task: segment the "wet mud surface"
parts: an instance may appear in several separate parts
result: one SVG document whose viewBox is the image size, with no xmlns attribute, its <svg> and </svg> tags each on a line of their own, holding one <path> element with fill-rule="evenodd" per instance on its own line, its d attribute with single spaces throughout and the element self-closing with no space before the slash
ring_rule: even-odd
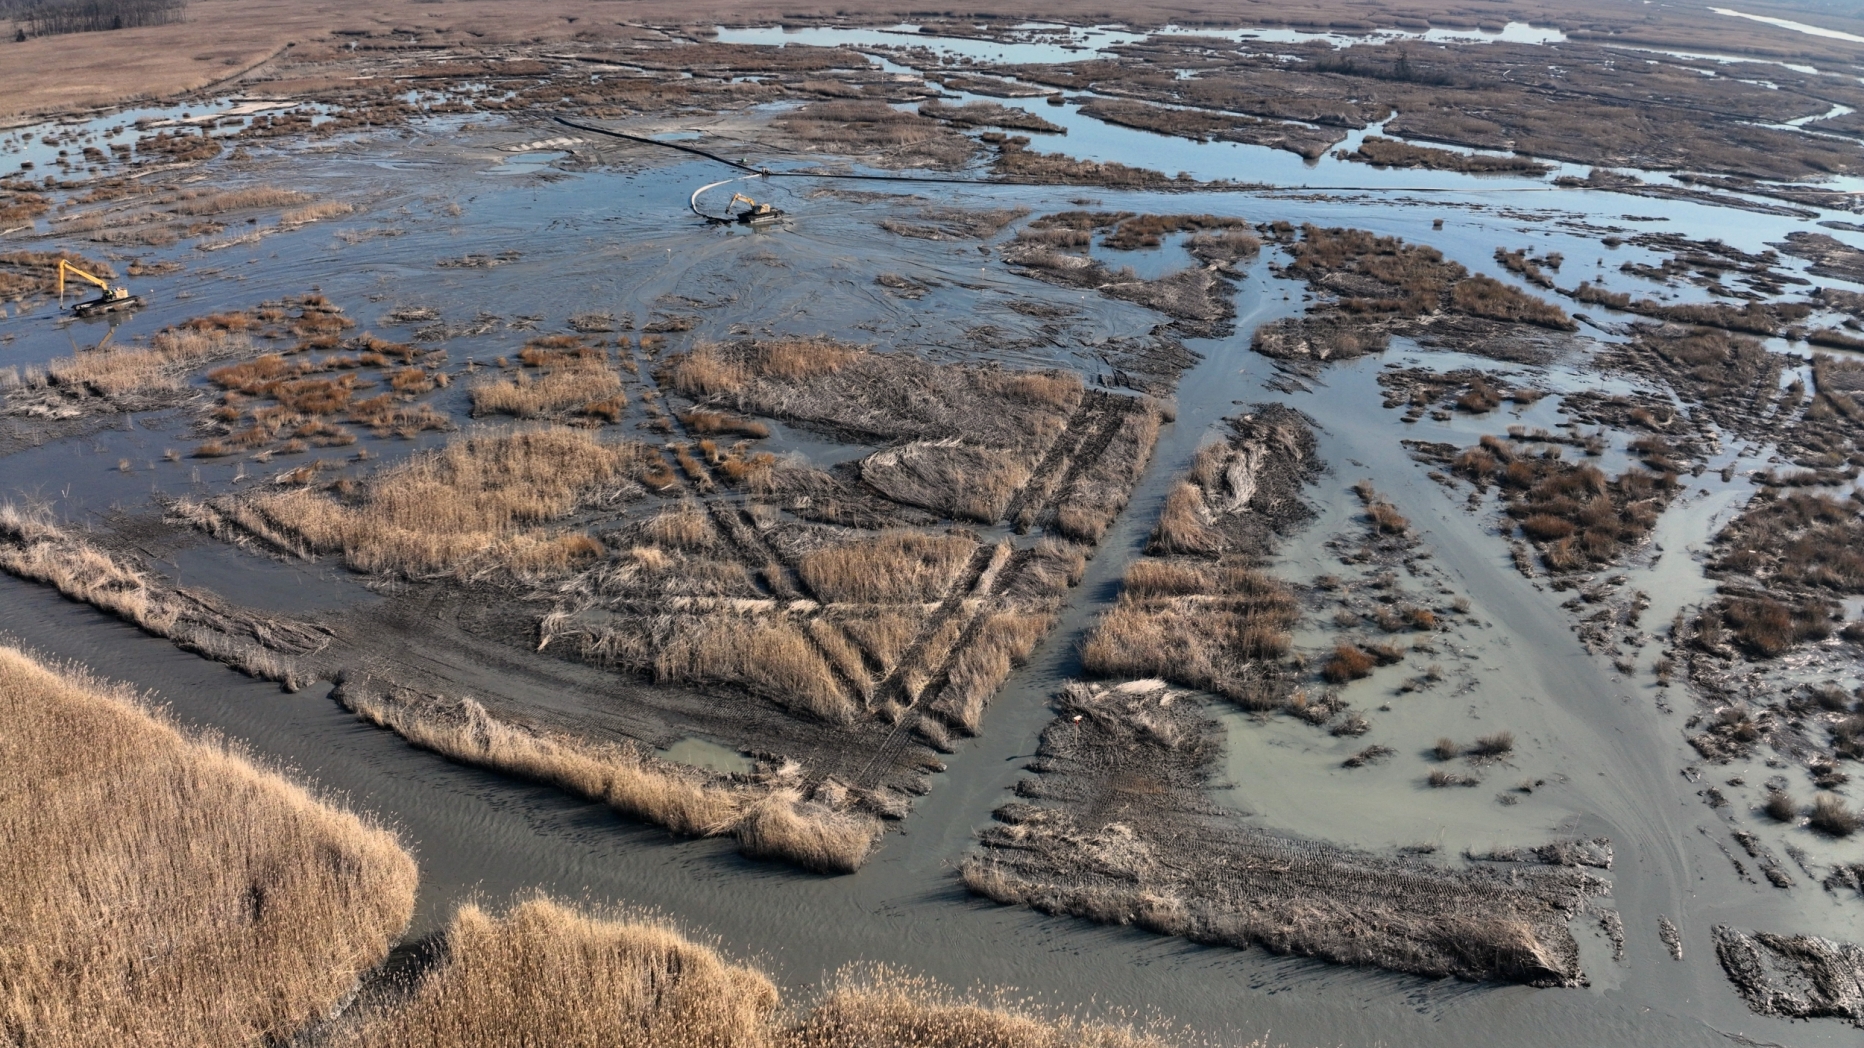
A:
<svg viewBox="0 0 1864 1048">
<path fill-rule="evenodd" d="M 291 105 L 243 112 L 206 98 L 173 111 L 11 137 L 65 182 L 8 195 L 28 223 L 1 243 L 0 349 L 5 412 L 0 630 L 158 693 L 186 722 L 221 731 L 404 827 L 422 859 L 421 935 L 466 895 L 544 887 L 658 908 L 805 984 L 854 959 L 1167 1015 L 1210 1035 L 1306 1043 L 1840 1044 L 1857 1018 L 1856 762 L 1864 755 L 1856 535 L 1859 279 L 1844 195 L 1780 182 L 1832 163 L 1833 139 L 1691 123 L 1691 152 L 1659 139 L 1583 154 L 1511 98 L 1492 98 L 1495 127 L 1454 127 L 1421 99 L 1438 58 L 1294 42 L 1334 80 L 1376 83 L 1358 109 L 1293 110 L 1234 43 L 1161 39 L 1095 58 L 937 71 L 933 51 L 762 45 L 721 38 L 604 57 L 568 114 L 795 173 L 706 189 L 711 207 L 738 190 L 788 212 L 774 227 L 706 224 L 687 208 L 693 190 L 742 170 L 553 122 L 563 61 L 519 52 L 469 70 L 370 52 L 347 87 L 307 63 L 266 83 Z M 683 824 L 421 736 L 408 718 L 467 703 L 522 738 L 621 758 L 694 788 L 786 797 L 799 817 L 872 835 L 850 864 L 758 861 Z M 436 469 L 448 487 L 540 432 L 601 457 L 554 502 L 485 524 L 484 505 L 550 485 L 485 468 L 478 506 L 394 508 Z M 58 322 L 41 275 L 54 251 L 120 275 L 149 305 L 108 321 Z M 1731 83 L 1710 90 L 1747 120 L 1781 124 L 1850 96 L 1808 78 L 1759 103 Z M 1560 87 L 1621 106 L 1619 74 L 1592 67 Z M 1571 161 L 1690 169 L 1607 185 Z M 1483 157 L 1506 136 L 1571 183 Z M 877 183 L 810 177 L 828 171 L 966 181 Z M 1519 62 L 1536 44 L 1489 44 L 1483 62 Z"/>
</svg>

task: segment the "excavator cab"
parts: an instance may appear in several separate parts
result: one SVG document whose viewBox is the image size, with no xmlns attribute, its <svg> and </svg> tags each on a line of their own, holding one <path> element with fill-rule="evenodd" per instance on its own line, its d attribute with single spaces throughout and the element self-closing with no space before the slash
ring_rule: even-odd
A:
<svg viewBox="0 0 1864 1048">
<path fill-rule="evenodd" d="M 766 203 L 760 203 L 743 194 L 734 193 L 727 205 L 728 214 L 731 207 L 739 203 L 746 204 L 746 210 L 735 215 L 735 219 L 738 223 L 751 226 L 755 228 L 767 226 L 775 223 L 784 217 L 785 212 Z"/>
<path fill-rule="evenodd" d="M 58 264 L 57 283 L 61 307 L 64 300 L 66 279 L 68 275 L 95 285 L 100 291 L 99 297 L 79 302 L 71 307 L 73 315 L 80 318 L 100 315 L 123 310 L 137 308 L 144 304 L 141 297 L 130 293 L 126 287 L 113 287 L 104 280 L 73 265 L 61 258 Z"/>
</svg>

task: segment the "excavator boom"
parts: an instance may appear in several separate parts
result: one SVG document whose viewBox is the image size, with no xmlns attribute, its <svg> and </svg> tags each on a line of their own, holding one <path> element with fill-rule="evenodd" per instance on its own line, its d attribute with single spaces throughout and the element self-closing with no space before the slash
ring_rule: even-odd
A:
<svg viewBox="0 0 1864 1048">
<path fill-rule="evenodd" d="M 61 258 L 58 263 L 57 276 L 57 285 L 61 302 L 64 296 L 66 278 L 68 274 L 79 278 L 108 292 L 109 286 L 104 280 L 75 266 L 71 265 L 69 261 Z"/>
</svg>

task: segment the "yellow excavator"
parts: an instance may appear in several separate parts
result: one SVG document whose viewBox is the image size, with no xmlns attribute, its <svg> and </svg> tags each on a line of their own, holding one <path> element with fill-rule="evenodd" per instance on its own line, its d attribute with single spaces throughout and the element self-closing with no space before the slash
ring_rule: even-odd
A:
<svg viewBox="0 0 1864 1048">
<path fill-rule="evenodd" d="M 112 287 L 104 280 L 71 264 L 67 260 L 60 258 L 57 271 L 57 284 L 61 308 L 64 301 L 66 280 L 68 275 L 92 284 L 99 288 L 101 292 L 97 298 L 76 303 L 72 308 L 73 315 L 79 317 L 90 317 L 120 310 L 137 308 L 143 305 L 143 298 L 130 293 L 126 287 Z"/>
<path fill-rule="evenodd" d="M 784 216 L 784 212 L 767 203 L 760 203 L 741 193 L 734 193 L 727 205 L 728 215 L 732 206 L 742 202 L 748 209 L 735 215 L 735 219 L 738 223 L 756 227 L 765 226 L 776 222 Z"/>
</svg>

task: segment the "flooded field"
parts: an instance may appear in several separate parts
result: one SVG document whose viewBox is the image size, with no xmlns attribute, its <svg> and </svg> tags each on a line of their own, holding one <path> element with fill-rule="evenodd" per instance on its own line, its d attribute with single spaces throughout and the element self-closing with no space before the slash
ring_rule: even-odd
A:
<svg viewBox="0 0 1864 1048">
<path fill-rule="evenodd" d="M 1751 113 L 1807 151 L 1767 165 L 1636 166 L 1537 153 L 1544 170 L 1471 173 L 1470 161 L 1514 156 L 1384 112 L 1273 120 L 1167 96 L 1158 79 L 1073 65 L 1162 52 L 1215 78 L 1222 47 L 1383 56 L 1400 45 L 1530 49 L 1566 42 L 1561 32 L 1519 24 L 1382 33 L 1028 26 L 974 37 L 899 27 L 727 28 L 640 52 L 514 55 L 452 71 L 439 59 L 368 59 L 366 98 L 291 69 L 211 99 L 12 129 L 0 141 L 0 290 L 1 634 L 126 683 L 401 831 L 422 872 L 409 943 L 442 933 L 461 902 L 529 892 L 651 909 L 799 989 L 854 961 L 899 965 L 957 986 L 1002 985 L 1065 1008 L 1170 1021 L 1216 1043 L 1535 1045 L 1852 1044 L 1864 1005 L 1817 980 L 1848 969 L 1796 961 L 1765 935 L 1864 941 L 1854 764 L 1864 752 L 1857 503 L 1864 356 L 1864 184 L 1853 169 L 1810 182 L 1860 89 L 1826 69 L 1792 73 L 1808 112 Z M 45 276 L 62 252 L 143 297 L 142 309 L 72 321 Z M 782 211 L 772 223 L 730 221 L 737 192 Z M 1191 110 L 1229 121 L 1219 130 L 1162 131 Z"/>
</svg>

